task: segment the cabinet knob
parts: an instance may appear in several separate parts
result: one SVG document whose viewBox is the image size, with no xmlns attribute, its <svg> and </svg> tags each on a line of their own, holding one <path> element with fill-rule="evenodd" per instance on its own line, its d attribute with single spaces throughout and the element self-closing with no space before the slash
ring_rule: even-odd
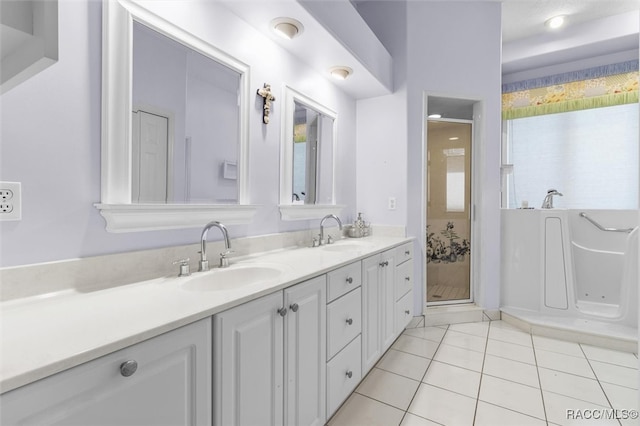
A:
<svg viewBox="0 0 640 426">
<path fill-rule="evenodd" d="M 352 371 L 347 371 L 346 373 L 346 377 L 351 378 L 352 378 L 353 374 Z"/>
<path fill-rule="evenodd" d="M 382 267 L 388 266 L 389 262 L 388 261 L 384 261 L 379 264 Z"/>
<path fill-rule="evenodd" d="M 296 303 L 292 303 L 294 304 L 290 305 L 290 310 L 294 312 L 297 312 L 299 308 L 299 305 Z"/>
<path fill-rule="evenodd" d="M 351 277 L 347 277 L 346 280 L 346 282 L 350 284 L 353 283 L 353 278 Z"/>
<path fill-rule="evenodd" d="M 405 314 L 409 315 L 410 314 L 410 310 L 405 310 Z"/>
<path fill-rule="evenodd" d="M 406 281 L 410 281 L 410 277 L 408 276 L 406 277 L 405 278 Z"/>
<path fill-rule="evenodd" d="M 353 324 L 353 320 L 352 318 L 348 318 L 347 320 L 346 318 L 346 322 L 348 325 L 352 325 Z"/>
<path fill-rule="evenodd" d="M 133 360 L 128 360 L 120 365 L 120 372 L 122 376 L 127 377 L 132 376 L 136 371 L 138 367 L 138 365 L 137 361 Z"/>
<path fill-rule="evenodd" d="M 408 250 L 406 250 L 405 253 L 405 255 L 408 255 L 406 256 L 410 255 L 410 251 Z"/>
<path fill-rule="evenodd" d="M 280 316 L 284 317 L 287 313 L 287 309 L 283 307 L 283 308 L 278 309 L 277 312 Z"/>
</svg>

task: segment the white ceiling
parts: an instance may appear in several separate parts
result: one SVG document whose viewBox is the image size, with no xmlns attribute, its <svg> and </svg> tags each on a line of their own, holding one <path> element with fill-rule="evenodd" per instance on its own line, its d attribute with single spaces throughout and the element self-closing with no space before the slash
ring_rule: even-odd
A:
<svg viewBox="0 0 640 426">
<path fill-rule="evenodd" d="M 503 38 L 503 43 L 507 43 L 547 32 L 544 22 L 551 17 L 558 15 L 567 15 L 566 23 L 567 27 L 627 12 L 640 10 L 640 0 L 503 0 L 503 26 L 502 30 Z"/>
</svg>

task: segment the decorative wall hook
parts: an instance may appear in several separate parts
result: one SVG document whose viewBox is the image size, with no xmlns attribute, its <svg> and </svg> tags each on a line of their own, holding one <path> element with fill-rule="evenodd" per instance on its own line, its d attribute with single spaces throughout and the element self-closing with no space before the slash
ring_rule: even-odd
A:
<svg viewBox="0 0 640 426">
<path fill-rule="evenodd" d="M 264 87 L 262 89 L 258 89 L 257 92 L 258 95 L 264 98 L 263 113 L 263 122 L 268 125 L 269 121 L 269 117 L 271 106 L 271 102 L 276 100 L 272 93 L 270 84 L 264 83 Z"/>
</svg>

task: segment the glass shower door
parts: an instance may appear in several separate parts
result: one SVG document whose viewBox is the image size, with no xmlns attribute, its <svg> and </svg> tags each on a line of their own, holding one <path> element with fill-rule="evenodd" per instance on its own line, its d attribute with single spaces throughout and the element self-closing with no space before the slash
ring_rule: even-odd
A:
<svg viewBox="0 0 640 426">
<path fill-rule="evenodd" d="M 471 302 L 470 258 L 471 234 L 471 164 L 472 126 L 471 122 L 459 120 L 428 120 L 427 127 L 427 227 L 426 237 L 427 305 L 451 303 Z"/>
</svg>

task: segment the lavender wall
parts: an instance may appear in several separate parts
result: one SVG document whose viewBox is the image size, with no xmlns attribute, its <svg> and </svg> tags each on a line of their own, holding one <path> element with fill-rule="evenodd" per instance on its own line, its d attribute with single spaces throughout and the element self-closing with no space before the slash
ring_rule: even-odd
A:
<svg viewBox="0 0 640 426">
<path fill-rule="evenodd" d="M 104 221 L 92 204 L 100 202 L 101 27 L 101 2 L 90 0 L 61 0 L 59 4 L 59 29 L 60 61 L 1 96 L 1 125 L 0 180 L 23 182 L 23 219 L 18 222 L 0 222 L 0 266 L 11 266 L 191 243 L 198 241 L 200 229 L 117 234 L 106 233 Z M 285 83 L 339 112 L 336 202 L 348 206 L 341 216 L 343 220 L 352 220 L 355 210 L 355 101 L 322 76 L 279 47 L 215 2 L 189 2 L 189 7 L 176 8 L 181 1 L 145 2 L 176 23 L 240 59 L 251 66 L 251 89 L 255 90 L 268 81 L 277 94 Z M 250 127 L 250 203 L 261 205 L 253 224 L 229 227 L 232 237 L 264 234 L 315 227 L 318 221 L 282 222 L 278 210 L 280 121 L 281 103 L 276 101 L 272 114 L 272 124 L 265 126 L 261 123 L 262 107 L 257 98 L 251 106 Z"/>
</svg>

